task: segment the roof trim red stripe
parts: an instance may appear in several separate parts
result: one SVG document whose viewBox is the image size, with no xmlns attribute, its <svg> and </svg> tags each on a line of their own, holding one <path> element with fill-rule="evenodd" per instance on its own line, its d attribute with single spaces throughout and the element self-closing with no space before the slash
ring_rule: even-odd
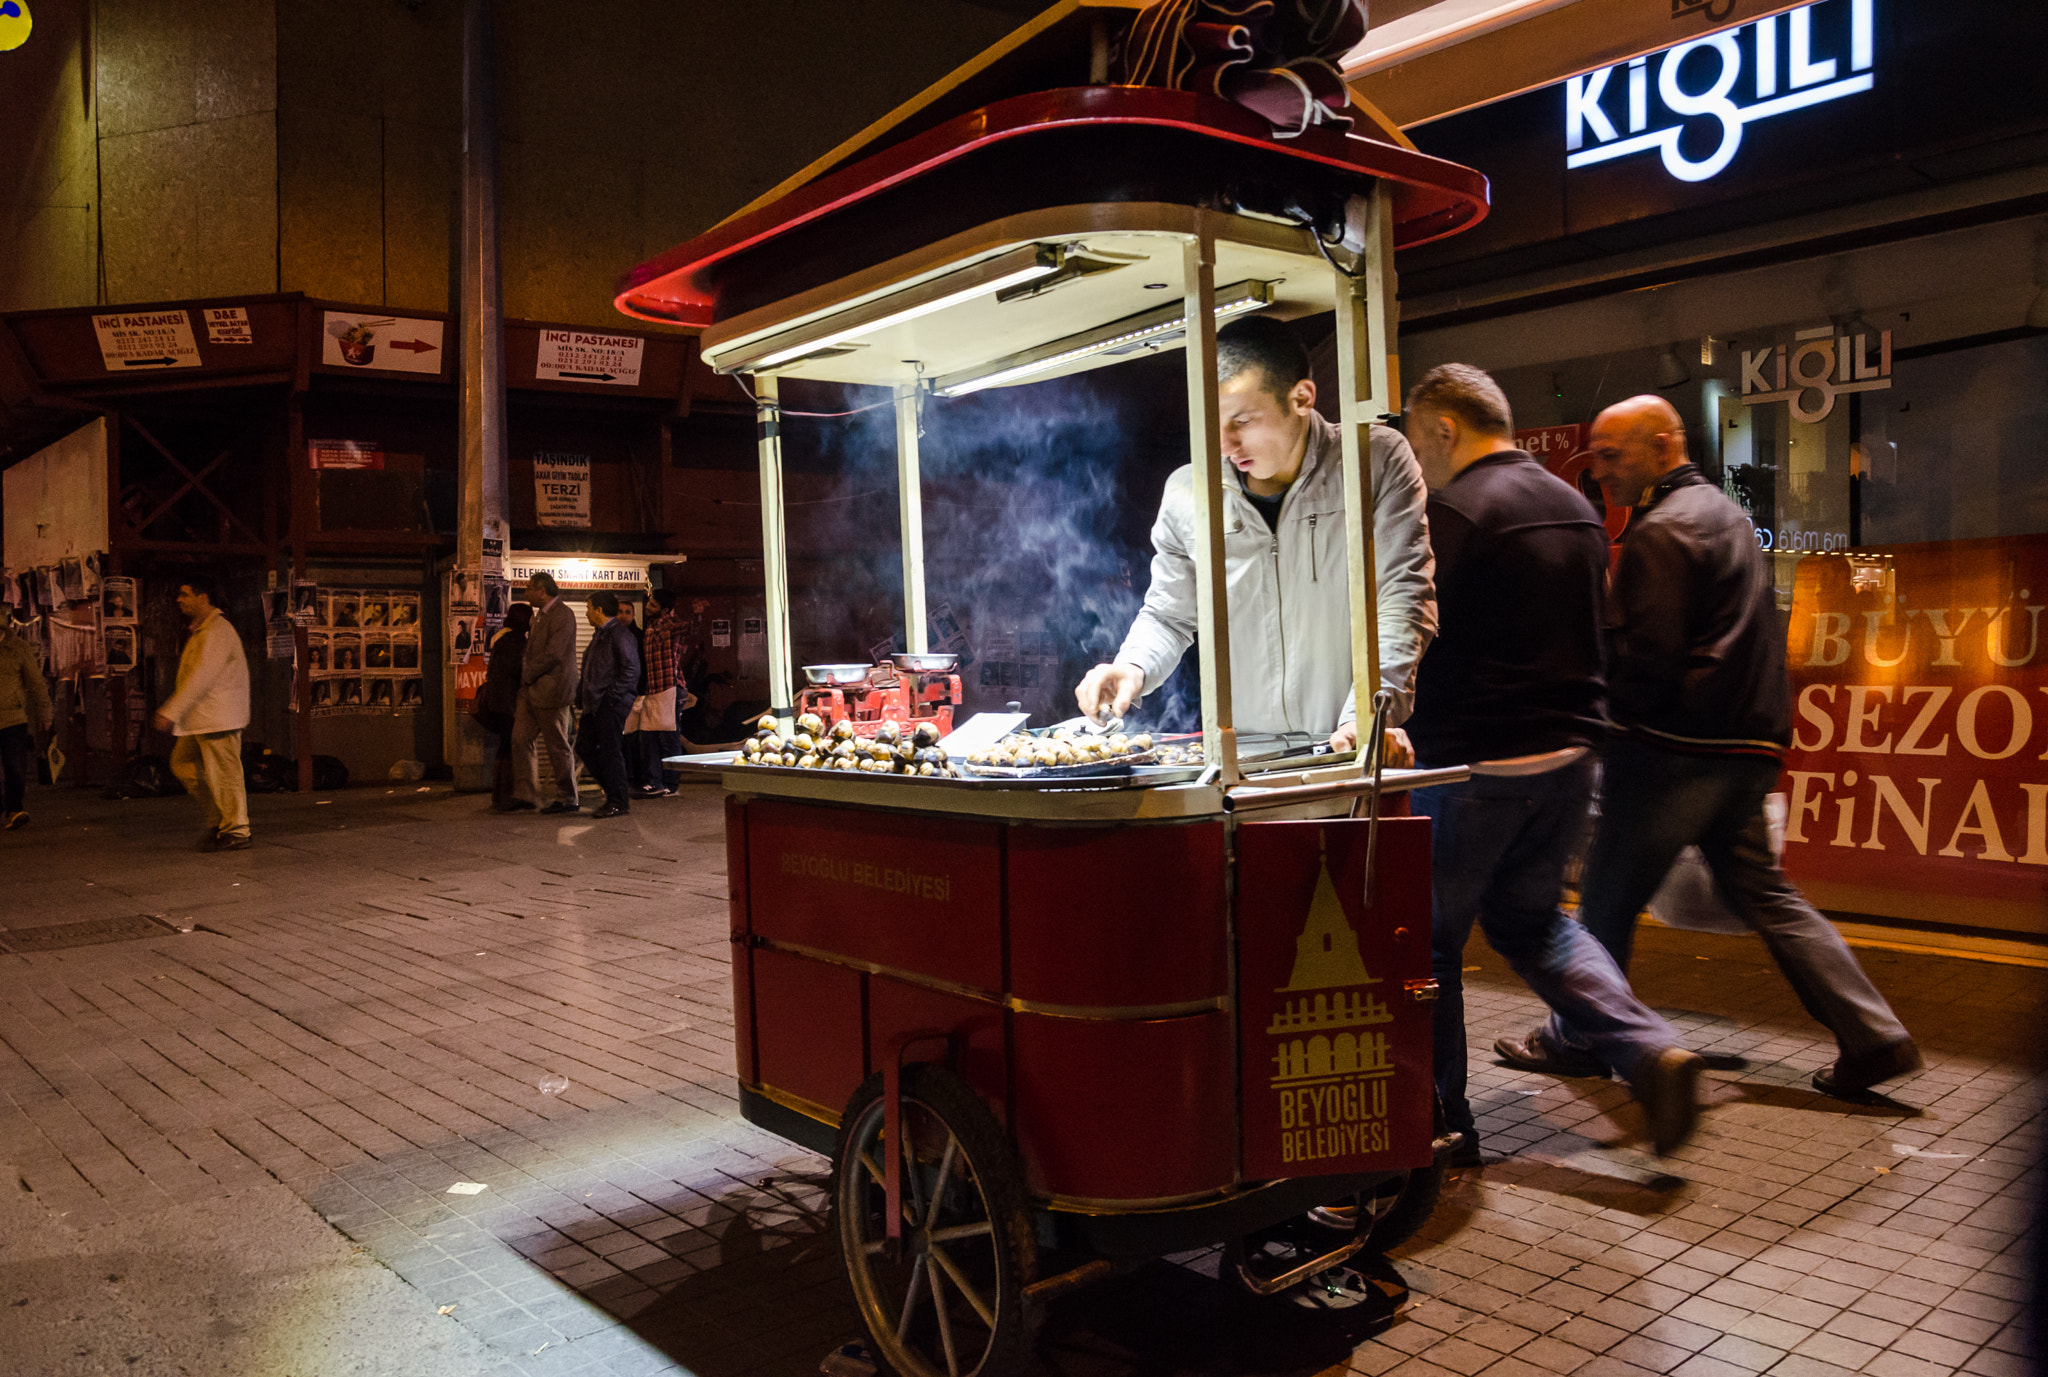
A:
<svg viewBox="0 0 2048 1377">
<path fill-rule="evenodd" d="M 1273 139 L 1265 122 L 1248 110 L 1217 98 L 1164 88 L 1108 86 L 1059 89 L 1006 99 L 956 118 L 800 188 L 750 214 L 726 222 L 627 272 L 614 303 L 623 314 L 650 321 L 703 328 L 715 323 L 715 300 L 703 277 L 723 261 L 802 226 L 908 182 L 991 144 L 1051 129 L 1095 125 L 1132 125 L 1175 128 L 1232 143 L 1264 148 L 1314 163 L 1391 182 L 1397 189 L 1397 212 L 1405 207 L 1417 212 L 1396 220 L 1396 247 L 1418 245 L 1476 224 L 1489 210 L 1487 178 L 1473 169 L 1396 146 L 1351 135 L 1314 131 L 1287 142 Z"/>
</svg>

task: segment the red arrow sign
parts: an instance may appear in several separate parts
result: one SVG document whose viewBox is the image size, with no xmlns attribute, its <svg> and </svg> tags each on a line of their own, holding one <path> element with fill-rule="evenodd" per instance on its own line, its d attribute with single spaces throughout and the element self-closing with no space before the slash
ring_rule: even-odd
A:
<svg viewBox="0 0 2048 1377">
<path fill-rule="evenodd" d="M 416 353 L 422 353 L 433 350 L 438 346 L 419 340 L 395 340 L 390 342 L 389 348 L 402 349 Z"/>
</svg>

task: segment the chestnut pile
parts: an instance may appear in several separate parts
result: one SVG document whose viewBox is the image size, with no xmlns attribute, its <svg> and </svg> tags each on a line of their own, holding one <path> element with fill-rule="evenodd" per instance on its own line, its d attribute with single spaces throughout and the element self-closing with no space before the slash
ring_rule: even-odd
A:
<svg viewBox="0 0 2048 1377">
<path fill-rule="evenodd" d="M 861 737 L 852 722 L 843 720 L 828 729 L 820 715 L 807 713 L 796 719 L 794 732 L 786 739 L 771 725 L 766 725 L 744 743 L 739 764 L 931 778 L 959 778 L 959 770 L 938 746 L 939 732 L 930 722 L 919 723 L 907 734 L 897 722 L 884 720 L 871 737 Z"/>
<path fill-rule="evenodd" d="M 1155 747 L 1150 733 L 1103 735 L 1059 729 L 1046 736 L 1015 734 L 1003 738 L 994 745 L 970 753 L 966 761 L 971 766 L 1026 769 L 1040 769 L 1111 763 L 1128 758 L 1146 757 Z"/>
</svg>

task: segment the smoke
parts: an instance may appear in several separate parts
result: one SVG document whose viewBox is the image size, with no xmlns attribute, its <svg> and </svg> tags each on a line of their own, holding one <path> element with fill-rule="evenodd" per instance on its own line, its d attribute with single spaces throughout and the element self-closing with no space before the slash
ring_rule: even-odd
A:
<svg viewBox="0 0 2048 1377">
<path fill-rule="evenodd" d="M 1180 391 L 1176 358 L 1171 374 L 1127 366 L 1018 388 L 994 389 L 956 400 L 926 399 L 921 414 L 926 594 L 934 649 L 956 625 L 966 653 L 962 673 L 967 710 L 992 710 L 1017 700 L 1040 725 L 1074 714 L 1073 688 L 1089 667 L 1112 656 L 1139 610 L 1149 579 L 1149 532 L 1166 475 L 1187 460 Z M 792 549 L 800 519 L 810 540 L 861 554 L 831 578 L 835 587 L 792 590 L 823 639 L 894 633 L 900 648 L 900 560 L 896 514 L 894 410 L 883 407 L 842 420 L 799 422 L 818 429 L 812 464 L 835 477 L 843 499 L 792 515 Z M 1198 720 L 1197 687 L 1191 663 L 1144 704 L 1148 726 L 1187 730 Z M 878 624 L 871 609 L 857 629 L 848 626 L 845 597 L 856 592 L 865 607 L 887 601 L 893 615 Z M 866 389 L 844 393 L 847 406 L 865 405 L 881 395 Z M 800 629 L 796 653 L 810 653 Z"/>
</svg>

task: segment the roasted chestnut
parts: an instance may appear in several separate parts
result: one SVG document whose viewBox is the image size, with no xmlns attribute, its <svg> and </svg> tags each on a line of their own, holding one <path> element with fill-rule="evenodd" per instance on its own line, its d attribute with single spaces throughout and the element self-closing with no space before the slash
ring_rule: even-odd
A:
<svg viewBox="0 0 2048 1377">
<path fill-rule="evenodd" d="M 798 730 L 814 737 L 821 735 L 826 731 L 825 724 L 821 716 L 815 713 L 805 713 L 798 718 L 796 724 Z"/>
<path fill-rule="evenodd" d="M 843 719 L 833 724 L 830 730 L 830 736 L 835 741 L 851 741 L 857 734 L 853 722 Z"/>
<path fill-rule="evenodd" d="M 885 720 L 880 725 L 875 734 L 875 739 L 879 742 L 893 746 L 901 739 L 901 730 L 898 724 L 892 720 Z"/>
<path fill-rule="evenodd" d="M 918 723 L 912 734 L 913 743 L 920 748 L 936 746 L 941 735 L 935 724 L 927 721 Z"/>
</svg>

